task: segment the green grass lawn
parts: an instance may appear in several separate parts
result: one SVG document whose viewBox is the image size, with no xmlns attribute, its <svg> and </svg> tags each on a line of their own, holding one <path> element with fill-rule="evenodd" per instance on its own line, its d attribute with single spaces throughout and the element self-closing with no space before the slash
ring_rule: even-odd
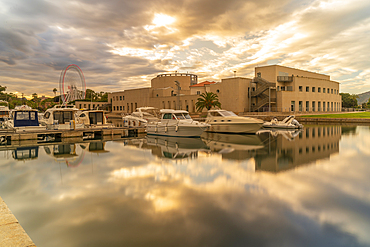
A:
<svg viewBox="0 0 370 247">
<path fill-rule="evenodd" d="M 349 113 L 331 114 L 327 114 L 309 115 L 304 115 L 298 117 L 316 118 L 370 118 L 370 112 L 357 112 L 355 113 Z"/>
</svg>

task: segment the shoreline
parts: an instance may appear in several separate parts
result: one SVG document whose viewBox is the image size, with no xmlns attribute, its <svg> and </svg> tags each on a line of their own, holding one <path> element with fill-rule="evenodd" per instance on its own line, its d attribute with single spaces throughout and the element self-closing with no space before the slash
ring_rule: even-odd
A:
<svg viewBox="0 0 370 247">
<path fill-rule="evenodd" d="M 36 246 L 15 217 L 1 197 L 0 198 L 0 246 L 35 247 Z"/>
</svg>

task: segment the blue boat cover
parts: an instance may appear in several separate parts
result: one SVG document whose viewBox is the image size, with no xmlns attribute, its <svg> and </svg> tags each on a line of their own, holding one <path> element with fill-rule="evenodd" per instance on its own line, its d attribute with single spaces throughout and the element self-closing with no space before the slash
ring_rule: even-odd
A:
<svg viewBox="0 0 370 247">
<path fill-rule="evenodd" d="M 38 118 L 38 114 L 37 111 L 17 111 L 15 112 L 14 113 L 14 127 L 18 127 L 35 126 L 39 126 Z"/>
</svg>

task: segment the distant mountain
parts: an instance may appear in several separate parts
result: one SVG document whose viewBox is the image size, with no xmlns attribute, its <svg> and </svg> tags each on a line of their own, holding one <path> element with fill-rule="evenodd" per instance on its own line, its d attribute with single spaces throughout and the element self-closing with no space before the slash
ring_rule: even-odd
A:
<svg viewBox="0 0 370 247">
<path fill-rule="evenodd" d="M 358 100 L 358 105 L 361 105 L 363 103 L 369 102 L 368 101 L 370 97 L 370 91 L 356 95 L 358 96 L 357 102 Z"/>
</svg>

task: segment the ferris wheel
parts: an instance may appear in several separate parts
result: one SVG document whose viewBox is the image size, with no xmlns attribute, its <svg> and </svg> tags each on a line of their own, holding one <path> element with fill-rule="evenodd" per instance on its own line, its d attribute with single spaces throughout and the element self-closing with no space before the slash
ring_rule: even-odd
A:
<svg viewBox="0 0 370 247">
<path fill-rule="evenodd" d="M 62 100 L 63 105 L 67 105 L 66 104 L 72 101 L 81 99 L 85 99 L 86 91 L 86 85 L 84 76 L 81 69 L 76 65 L 75 64 L 71 64 L 66 67 L 61 73 L 59 83 L 60 92 L 60 96 Z"/>
</svg>

